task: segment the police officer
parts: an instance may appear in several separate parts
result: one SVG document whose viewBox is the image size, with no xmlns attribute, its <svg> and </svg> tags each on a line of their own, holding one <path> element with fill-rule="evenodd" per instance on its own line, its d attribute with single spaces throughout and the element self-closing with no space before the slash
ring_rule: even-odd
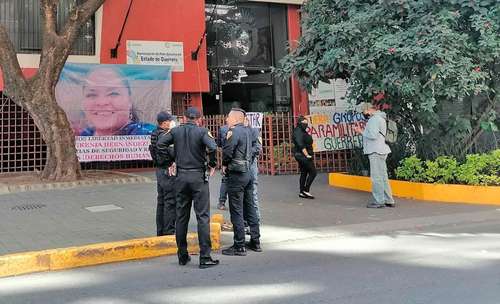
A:
<svg viewBox="0 0 500 304">
<path fill-rule="evenodd" d="M 256 214 L 259 221 L 260 222 L 261 217 L 260 212 L 260 208 L 258 194 L 258 159 L 262 151 L 262 138 L 260 135 L 260 130 L 256 128 L 251 127 L 248 118 L 245 118 L 245 126 L 250 129 L 251 136 L 252 140 L 252 153 L 251 166 L 250 166 L 253 182 L 253 205 L 256 210 Z"/>
<path fill-rule="evenodd" d="M 159 157 L 156 145 L 160 135 L 168 131 L 174 125 L 173 116 L 168 113 L 163 111 L 157 114 L 158 127 L 151 133 L 151 142 L 149 149 L 155 168 L 156 166 L 157 188 L 157 203 L 156 216 L 157 236 L 170 235 L 175 234 L 176 206 L 174 188 L 175 177 L 168 174 L 167 164 L 164 158 Z M 173 153 L 173 145 L 169 149 L 169 153 Z"/>
<path fill-rule="evenodd" d="M 227 176 L 224 174 L 222 174 L 221 185 L 220 184 L 219 197 L 219 201 L 217 207 L 218 209 L 223 210 L 227 210 L 225 204 L 226 204 L 227 196 Z M 226 140 L 227 132 L 229 131 L 229 127 L 227 125 L 223 125 L 220 129 L 217 138 L 217 145 L 222 149 L 224 145 Z"/>
<path fill-rule="evenodd" d="M 233 246 L 223 250 L 221 254 L 228 255 L 246 256 L 246 247 L 255 251 L 262 251 L 260 245 L 260 234 L 259 223 L 253 203 L 253 182 L 250 168 L 252 157 L 252 136 L 249 129 L 243 125 L 245 117 L 245 113 L 242 109 L 234 108 L 228 115 L 227 122 L 230 128 L 227 134 L 227 139 L 223 149 L 223 171 L 227 176 L 227 181 L 229 200 L 230 217 L 233 225 L 234 237 L 234 242 Z M 250 227 L 251 241 L 245 245 L 244 215 L 247 220 Z"/>
<path fill-rule="evenodd" d="M 176 169 L 177 173 L 176 184 L 177 217 L 176 222 L 176 240 L 178 248 L 179 265 L 185 265 L 191 260 L 187 248 L 187 233 L 192 202 L 194 201 L 194 209 L 198 223 L 198 235 L 200 250 L 200 256 L 199 267 L 203 269 L 218 265 L 220 261 L 211 259 L 209 190 L 206 162 L 207 152 L 209 157 L 208 166 L 210 170 L 210 176 L 214 175 L 216 164 L 216 142 L 208 130 L 199 126 L 201 114 L 196 108 L 189 107 L 186 111 L 183 124 L 160 136 L 157 145 L 160 155 L 169 157 L 168 147 L 174 143 Z M 174 160 L 170 159 L 169 164 Z"/>
</svg>

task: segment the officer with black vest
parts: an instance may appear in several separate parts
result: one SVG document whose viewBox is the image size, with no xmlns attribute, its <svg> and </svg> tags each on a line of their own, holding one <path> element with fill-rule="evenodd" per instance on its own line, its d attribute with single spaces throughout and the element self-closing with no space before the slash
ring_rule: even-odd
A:
<svg viewBox="0 0 500 304">
<path fill-rule="evenodd" d="M 227 134 L 225 143 L 223 149 L 223 158 L 222 162 L 224 174 L 227 174 L 227 184 L 229 199 L 229 204 L 230 216 L 233 227 L 234 235 L 234 244 L 229 248 L 222 250 L 222 254 L 227 255 L 246 256 L 246 247 L 250 249 L 258 252 L 262 251 L 260 245 L 260 235 L 259 222 L 253 202 L 253 180 L 250 168 L 253 155 L 252 138 L 251 130 L 244 126 L 245 112 L 241 109 L 237 108 L 233 108 L 230 112 L 227 119 L 227 123 L 230 128 Z M 251 241 L 245 244 L 245 237 L 244 216 L 250 227 Z"/>
<path fill-rule="evenodd" d="M 178 248 L 179 265 L 186 265 L 191 259 L 188 252 L 186 240 L 192 202 L 194 201 L 194 209 L 198 223 L 198 235 L 200 251 L 199 268 L 206 268 L 218 265 L 220 261 L 211 259 L 209 188 L 207 172 L 207 152 L 209 157 L 208 164 L 210 171 L 210 176 L 214 175 L 216 164 L 216 144 L 214 138 L 207 129 L 199 127 L 201 116 L 200 112 L 195 108 L 190 107 L 186 111 L 184 118 L 185 123 L 161 135 L 157 144 L 159 154 L 169 158 L 168 147 L 174 143 L 176 171 L 176 196 L 177 208 L 176 231 L 176 240 Z M 169 165 L 175 160 L 170 159 Z"/>
<path fill-rule="evenodd" d="M 175 177 L 169 174 L 167 164 L 164 159 L 159 156 L 156 145 L 158 140 L 158 137 L 169 130 L 174 126 L 173 116 L 167 112 L 161 112 L 157 114 L 158 127 L 151 133 L 151 142 L 149 149 L 155 168 L 156 166 L 157 188 L 157 203 L 156 216 L 157 236 L 170 235 L 176 234 L 175 233 L 176 205 L 174 187 Z M 173 145 L 169 149 L 169 153 L 173 153 Z"/>
</svg>

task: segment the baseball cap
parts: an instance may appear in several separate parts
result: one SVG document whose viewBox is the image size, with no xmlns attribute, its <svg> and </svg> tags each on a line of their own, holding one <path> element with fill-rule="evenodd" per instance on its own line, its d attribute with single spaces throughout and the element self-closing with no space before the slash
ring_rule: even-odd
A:
<svg viewBox="0 0 500 304">
<path fill-rule="evenodd" d="M 160 124 L 165 121 L 169 121 L 173 120 L 173 116 L 167 112 L 163 111 L 162 111 L 157 114 L 157 120 L 158 124 Z"/>
<path fill-rule="evenodd" d="M 196 119 L 201 117 L 201 113 L 200 112 L 197 108 L 193 107 L 189 107 L 185 112 L 185 116 L 188 118 L 192 119 Z"/>
</svg>

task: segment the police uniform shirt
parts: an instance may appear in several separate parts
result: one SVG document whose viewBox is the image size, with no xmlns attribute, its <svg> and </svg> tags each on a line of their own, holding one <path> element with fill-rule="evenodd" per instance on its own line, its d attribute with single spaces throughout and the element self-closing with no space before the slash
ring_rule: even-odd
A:
<svg viewBox="0 0 500 304">
<path fill-rule="evenodd" d="M 247 155 L 247 144 L 251 144 L 251 136 L 249 128 L 244 127 L 243 124 L 237 124 L 232 128 L 228 131 L 225 144 L 223 148 L 223 157 L 222 162 L 223 166 L 228 166 L 233 159 L 246 160 L 250 160 L 252 155 Z"/>
<path fill-rule="evenodd" d="M 175 162 L 178 169 L 206 169 L 206 158 L 207 152 L 209 157 L 208 165 L 211 167 L 216 167 L 216 150 L 217 146 L 213 137 L 207 129 L 199 127 L 193 122 L 188 122 L 172 129 L 168 132 L 161 135 L 157 143 L 158 151 L 162 156 L 168 156 L 168 146 L 174 143 L 175 157 Z M 169 161 L 172 163 L 173 159 Z"/>
</svg>

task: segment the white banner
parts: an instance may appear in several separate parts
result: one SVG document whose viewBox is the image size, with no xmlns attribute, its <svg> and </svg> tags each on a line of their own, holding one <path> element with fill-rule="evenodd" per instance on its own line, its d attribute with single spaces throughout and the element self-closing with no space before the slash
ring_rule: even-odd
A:
<svg viewBox="0 0 500 304">
<path fill-rule="evenodd" d="M 174 72 L 184 72 L 184 59 L 183 42 L 152 41 L 127 40 L 127 64 L 146 65 L 162 65 L 171 66 Z"/>
<path fill-rule="evenodd" d="M 253 128 L 262 129 L 263 119 L 263 113 L 259 112 L 247 112 L 246 114 L 249 121 L 250 126 Z"/>
<path fill-rule="evenodd" d="M 76 137 L 76 143 L 77 155 L 80 162 L 110 161 L 133 160 L 143 159 L 144 160 L 151 160 L 149 151 L 150 137 L 149 135 L 143 135 L 141 136 L 136 135 L 132 136 L 82 136 Z"/>
</svg>

